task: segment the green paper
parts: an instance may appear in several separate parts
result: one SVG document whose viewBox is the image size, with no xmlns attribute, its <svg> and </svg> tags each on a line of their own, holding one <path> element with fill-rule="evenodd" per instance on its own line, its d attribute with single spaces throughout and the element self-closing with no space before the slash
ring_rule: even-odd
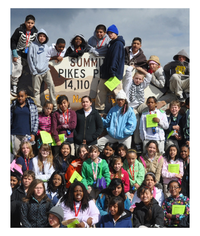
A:
<svg viewBox="0 0 200 236">
<path fill-rule="evenodd" d="M 183 215 L 185 211 L 185 205 L 172 205 L 172 215 Z"/>
<path fill-rule="evenodd" d="M 174 173 L 179 174 L 179 164 L 168 164 L 168 170 L 170 173 Z"/>
<path fill-rule="evenodd" d="M 69 228 L 75 228 L 76 224 L 79 224 L 80 223 L 78 219 L 75 220 L 66 226 Z"/>
<path fill-rule="evenodd" d="M 66 134 L 60 134 L 58 135 L 60 142 L 61 140 L 61 144 L 62 143 L 66 140 L 65 135 Z M 56 143 L 54 137 L 53 140 L 52 146 L 56 146 Z"/>
<path fill-rule="evenodd" d="M 174 130 L 172 130 L 169 134 L 167 138 L 168 140 L 169 138 L 174 132 Z"/>
<path fill-rule="evenodd" d="M 115 76 L 110 78 L 104 83 L 110 91 L 112 91 L 122 82 Z"/>
<path fill-rule="evenodd" d="M 158 123 L 153 121 L 153 118 L 157 117 L 157 114 L 150 114 L 146 115 L 146 128 L 157 127 L 158 125 Z"/>
<path fill-rule="evenodd" d="M 40 134 L 42 141 L 43 144 L 48 144 L 53 142 L 53 140 L 51 134 L 45 131 L 40 131 Z"/>
<path fill-rule="evenodd" d="M 72 184 L 76 178 L 79 182 L 82 180 L 82 176 L 76 171 L 74 171 L 74 172 L 69 180 Z"/>
</svg>

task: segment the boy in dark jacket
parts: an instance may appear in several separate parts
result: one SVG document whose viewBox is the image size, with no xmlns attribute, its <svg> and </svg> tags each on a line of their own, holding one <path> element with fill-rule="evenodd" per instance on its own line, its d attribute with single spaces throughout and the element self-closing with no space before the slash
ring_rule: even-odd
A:
<svg viewBox="0 0 200 236">
<path fill-rule="evenodd" d="M 116 76 L 119 80 L 123 80 L 124 62 L 125 58 L 125 54 L 124 50 L 125 42 L 122 36 L 118 36 L 119 32 L 116 26 L 112 25 L 107 29 L 107 33 L 111 40 L 109 43 L 107 52 L 105 56 L 104 62 L 100 68 L 100 72 L 101 78 L 97 88 L 97 95 L 95 101 L 95 108 L 101 113 L 103 113 L 105 108 L 105 103 L 107 95 L 107 93 L 109 90 L 105 85 L 104 83 L 109 79 Z M 122 89 L 122 83 L 120 83 L 113 91 L 115 95 Z"/>
<path fill-rule="evenodd" d="M 34 41 L 38 31 L 36 27 L 34 26 L 35 24 L 35 17 L 32 15 L 28 15 L 25 19 L 25 23 L 21 24 L 15 31 L 11 37 L 11 41 L 12 61 L 12 66 L 11 85 L 12 85 L 11 94 L 16 97 L 17 90 L 17 86 L 19 81 L 19 77 L 21 76 L 23 68 L 23 66 L 27 65 L 27 54 L 30 44 Z"/>
</svg>

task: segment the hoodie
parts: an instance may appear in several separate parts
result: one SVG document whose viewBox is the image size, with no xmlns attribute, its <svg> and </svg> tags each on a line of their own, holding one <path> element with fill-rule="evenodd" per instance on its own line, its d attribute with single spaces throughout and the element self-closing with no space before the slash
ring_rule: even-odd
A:
<svg viewBox="0 0 200 236">
<path fill-rule="evenodd" d="M 49 40 L 48 36 L 45 30 L 44 29 L 40 29 L 38 32 L 37 36 L 35 41 L 30 45 L 27 58 L 28 63 L 31 74 L 34 75 L 40 74 L 40 75 L 45 73 L 49 70 L 47 54 L 48 50 L 48 46 L 47 43 Z M 46 35 L 46 39 L 45 42 L 41 43 L 39 42 L 38 37 L 41 33 L 45 34 Z"/>
<path fill-rule="evenodd" d="M 96 35 L 96 30 L 93 35 L 88 41 L 89 46 L 90 48 L 89 52 L 94 54 L 96 56 L 105 56 L 108 48 L 108 43 L 109 45 L 110 40 L 109 36 L 106 34 L 104 35 L 102 39 L 99 39 Z"/>
<path fill-rule="evenodd" d="M 178 52 L 178 53 L 174 55 L 173 60 L 175 60 L 170 62 L 164 66 L 164 71 L 166 79 L 166 84 L 168 88 L 169 86 L 169 81 L 172 75 L 176 73 L 177 74 L 181 75 L 181 79 L 183 80 L 189 78 L 189 64 L 190 60 L 188 55 L 184 49 Z M 186 57 L 186 60 L 183 62 L 178 61 L 178 56 L 181 55 Z"/>
<path fill-rule="evenodd" d="M 125 57 L 125 49 L 124 51 L 125 42 L 122 36 L 118 36 L 115 40 L 111 40 L 108 45 L 108 49 L 106 54 L 105 57 L 104 62 L 100 68 L 100 78 L 106 79 L 107 80 L 111 77 L 117 76 L 116 77 L 120 80 L 124 79 L 123 78 L 124 67 Z"/>
<path fill-rule="evenodd" d="M 66 56 L 77 58 L 80 56 L 81 56 L 85 53 L 83 52 L 87 52 L 89 49 L 88 44 L 86 40 L 82 34 L 76 34 L 72 39 L 70 43 L 71 45 L 71 46 L 67 48 L 66 52 L 64 57 L 68 57 Z M 82 44 L 79 46 L 81 46 L 81 50 L 77 50 L 77 52 L 74 46 L 74 41 L 77 36 L 82 38 Z"/>
</svg>

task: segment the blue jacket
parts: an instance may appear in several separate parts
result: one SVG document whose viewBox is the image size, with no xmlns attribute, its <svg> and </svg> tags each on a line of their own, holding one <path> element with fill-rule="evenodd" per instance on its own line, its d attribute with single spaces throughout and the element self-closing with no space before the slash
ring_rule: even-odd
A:
<svg viewBox="0 0 200 236">
<path fill-rule="evenodd" d="M 100 77 L 104 79 L 108 79 L 115 76 L 120 80 L 124 79 L 123 78 L 124 67 L 125 59 L 125 49 L 124 51 L 125 42 L 122 36 L 118 36 L 115 40 L 111 40 L 109 43 L 107 52 L 103 63 L 100 69 Z"/>
<path fill-rule="evenodd" d="M 105 129 L 106 127 L 108 134 L 112 137 L 116 139 L 123 139 L 128 137 L 132 135 L 135 130 L 136 126 L 137 123 L 135 114 L 132 108 L 130 107 L 124 115 L 121 114 L 121 108 L 117 105 L 116 105 L 110 109 L 107 115 L 106 119 L 102 118 L 103 124 Z"/>
<path fill-rule="evenodd" d="M 110 213 L 106 215 L 102 216 L 99 222 L 98 227 L 103 228 L 115 228 L 113 227 L 120 228 L 130 228 L 134 227 L 132 225 L 131 216 L 131 212 L 127 210 L 124 210 L 124 211 L 119 219 L 114 223 L 113 218 L 113 217 Z"/>
<path fill-rule="evenodd" d="M 99 194 L 99 196 L 97 200 L 96 201 L 96 205 L 100 212 L 101 217 L 102 216 L 105 215 L 109 214 L 108 213 L 107 209 L 105 209 L 105 194 Z M 127 197 L 125 201 L 124 202 L 124 208 L 128 210 L 129 210 L 129 209 L 131 205 L 131 203 L 128 197 Z"/>
<path fill-rule="evenodd" d="M 182 136 L 182 117 L 179 113 L 176 120 L 174 122 L 173 115 L 171 113 L 170 114 L 167 118 L 168 119 L 169 127 L 166 131 L 165 129 L 165 135 L 166 141 L 169 134 L 173 129 L 172 128 L 173 126 L 178 125 L 180 126 L 180 131 Z M 177 139 L 173 136 L 169 136 L 171 137 L 169 139 L 175 140 Z"/>
</svg>

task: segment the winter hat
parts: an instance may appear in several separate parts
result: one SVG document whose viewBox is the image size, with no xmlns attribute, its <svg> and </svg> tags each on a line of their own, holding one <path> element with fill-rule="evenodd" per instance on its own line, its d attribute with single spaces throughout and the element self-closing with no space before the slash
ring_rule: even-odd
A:
<svg viewBox="0 0 200 236">
<path fill-rule="evenodd" d="M 118 99 L 127 99 L 126 94 L 123 89 L 121 90 L 120 90 L 118 94 L 117 94 L 115 99 L 117 100 Z"/>
<path fill-rule="evenodd" d="M 151 56 L 150 57 L 148 61 L 147 60 L 148 65 L 150 61 L 154 61 L 155 62 L 159 65 L 160 65 L 159 58 L 158 56 L 153 55 Z"/>
<path fill-rule="evenodd" d="M 63 210 L 59 205 L 57 206 L 52 207 L 48 213 L 49 215 L 50 213 L 56 216 L 56 218 L 57 216 L 60 222 L 60 224 L 63 220 L 64 216 Z"/>
<path fill-rule="evenodd" d="M 109 27 L 108 26 L 107 33 L 109 32 L 109 31 L 114 33 L 118 35 L 119 33 L 119 32 L 116 26 L 114 24 L 112 25 Z"/>
</svg>

